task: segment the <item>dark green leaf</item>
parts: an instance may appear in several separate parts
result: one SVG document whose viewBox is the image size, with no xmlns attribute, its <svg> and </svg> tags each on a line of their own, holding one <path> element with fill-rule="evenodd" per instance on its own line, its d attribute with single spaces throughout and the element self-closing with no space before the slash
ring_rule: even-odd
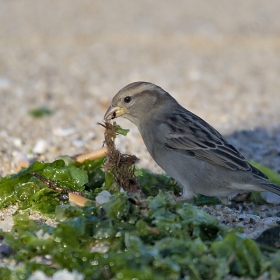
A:
<svg viewBox="0 0 280 280">
<path fill-rule="evenodd" d="M 39 107 L 41 108 L 34 109 L 29 111 L 29 113 L 32 117 L 37 118 L 39 118 L 44 116 L 51 115 L 53 113 L 49 108 L 45 107 Z"/>
</svg>

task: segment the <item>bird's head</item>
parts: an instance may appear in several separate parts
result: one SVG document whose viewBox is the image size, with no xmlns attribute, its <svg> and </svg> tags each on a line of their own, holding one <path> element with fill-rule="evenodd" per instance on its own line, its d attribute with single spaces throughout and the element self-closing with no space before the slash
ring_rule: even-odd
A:
<svg viewBox="0 0 280 280">
<path fill-rule="evenodd" d="M 172 103 L 173 99 L 176 102 L 168 93 L 158 86 L 151 83 L 145 82 L 135 82 L 126 86 L 119 91 L 113 98 L 111 104 L 107 110 L 104 117 L 105 120 L 110 120 L 122 116 L 132 122 L 138 126 L 149 117 L 159 109 L 164 103 L 168 102 Z"/>
</svg>

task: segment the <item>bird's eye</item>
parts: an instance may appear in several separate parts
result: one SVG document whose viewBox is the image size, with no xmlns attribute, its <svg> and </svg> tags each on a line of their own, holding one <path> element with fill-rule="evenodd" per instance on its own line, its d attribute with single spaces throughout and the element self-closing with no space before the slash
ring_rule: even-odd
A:
<svg viewBox="0 0 280 280">
<path fill-rule="evenodd" d="M 125 104 L 126 103 L 129 103 L 131 101 L 131 97 L 130 96 L 126 96 L 124 99 Z"/>
</svg>

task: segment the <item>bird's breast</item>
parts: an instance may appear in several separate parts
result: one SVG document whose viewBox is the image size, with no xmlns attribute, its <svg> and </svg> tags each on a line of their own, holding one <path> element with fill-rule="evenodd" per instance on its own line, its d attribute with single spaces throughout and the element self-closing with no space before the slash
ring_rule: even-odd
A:
<svg viewBox="0 0 280 280">
<path fill-rule="evenodd" d="M 160 133 L 157 126 L 153 127 L 153 126 L 146 125 L 144 129 L 139 128 L 140 133 L 147 149 L 155 161 L 157 161 L 156 159 L 158 156 L 160 150 L 162 151 L 164 148 L 164 139 L 160 138 Z"/>
</svg>

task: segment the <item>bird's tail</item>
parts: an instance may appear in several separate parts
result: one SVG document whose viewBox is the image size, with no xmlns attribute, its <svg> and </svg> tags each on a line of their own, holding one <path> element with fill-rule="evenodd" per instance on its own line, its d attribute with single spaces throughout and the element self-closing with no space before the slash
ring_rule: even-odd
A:
<svg viewBox="0 0 280 280">
<path fill-rule="evenodd" d="M 265 183 L 267 184 L 262 184 L 262 188 L 266 189 L 266 190 L 274 193 L 280 196 L 280 186 L 277 185 L 269 182 Z"/>
</svg>

